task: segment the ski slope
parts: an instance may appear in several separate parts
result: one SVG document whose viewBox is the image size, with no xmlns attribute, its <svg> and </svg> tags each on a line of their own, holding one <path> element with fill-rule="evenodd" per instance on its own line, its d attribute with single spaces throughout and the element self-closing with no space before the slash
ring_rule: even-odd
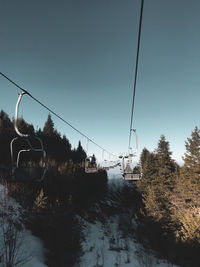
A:
<svg viewBox="0 0 200 267">
<path fill-rule="evenodd" d="M 124 236 L 124 233 L 120 229 L 120 227 L 124 227 L 119 225 L 124 222 L 123 221 L 124 214 L 118 214 L 113 216 L 106 216 L 105 220 L 101 221 L 97 220 L 93 223 L 80 219 L 82 225 L 84 225 L 83 229 L 84 239 L 82 242 L 82 246 L 83 254 L 81 257 L 79 264 L 74 266 L 87 267 L 98 267 L 96 266 L 111 267 L 117 266 L 124 267 L 139 267 L 143 266 L 154 267 L 169 267 L 176 266 L 166 262 L 168 261 L 157 259 L 153 251 L 145 249 L 142 245 L 137 243 L 131 236 Z M 119 165 L 116 168 L 108 170 L 109 187 L 116 188 L 128 182 L 122 179 L 121 171 Z M 125 214 L 125 216 L 130 216 L 130 220 L 133 228 L 135 223 L 132 218 L 131 214 Z"/>
</svg>

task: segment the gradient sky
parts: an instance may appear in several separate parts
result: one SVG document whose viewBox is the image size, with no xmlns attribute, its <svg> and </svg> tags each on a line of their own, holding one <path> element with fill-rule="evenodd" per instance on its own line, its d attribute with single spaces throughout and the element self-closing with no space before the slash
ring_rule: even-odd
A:
<svg viewBox="0 0 200 267">
<path fill-rule="evenodd" d="M 133 86 L 140 4 L 139 0 L 16 0 L 0 0 L 0 70 L 29 92 L 103 147 L 116 154 L 120 152 L 127 151 Z M 200 80 L 200 0 L 144 0 L 144 6 L 143 23 L 139 64 L 139 68 L 133 127 L 137 129 L 139 141 L 139 153 L 144 146 L 151 151 L 155 149 L 161 134 L 164 134 L 169 142 L 173 156 L 179 163 L 185 150 L 184 142 L 190 135 L 195 126 L 199 126 L 200 113 L 199 108 L 200 92 L 199 88 Z M 27 96 L 24 95 L 20 111 L 26 121 L 42 128 L 49 113 Z M 0 76 L 0 109 L 4 110 L 12 117 L 14 112 L 18 89 Z M 73 146 L 77 145 L 79 139 L 85 147 L 87 141 L 52 115 L 56 127 L 62 134 L 66 134 Z M 101 154 L 101 150 L 90 144 L 89 153 Z"/>
</svg>

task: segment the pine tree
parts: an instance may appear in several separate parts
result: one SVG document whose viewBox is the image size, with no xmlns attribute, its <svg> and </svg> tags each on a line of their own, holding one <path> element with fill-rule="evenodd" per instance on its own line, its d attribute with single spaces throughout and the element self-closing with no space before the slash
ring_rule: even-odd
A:
<svg viewBox="0 0 200 267">
<path fill-rule="evenodd" d="M 143 177 L 144 178 L 151 180 L 157 173 L 157 170 L 155 162 L 156 162 L 156 158 L 155 154 L 151 152 L 145 148 L 144 148 L 141 154 L 140 159 L 142 169 Z"/>
<path fill-rule="evenodd" d="M 174 175 L 176 169 L 176 165 L 174 161 L 171 157 L 171 153 L 169 149 L 169 142 L 167 141 L 166 140 L 164 135 L 162 135 L 158 143 L 157 149 L 156 149 L 154 153 L 150 152 L 145 148 L 142 151 L 140 159 L 142 167 L 143 177 L 144 179 L 148 179 L 149 183 L 154 183 L 166 182 L 167 183 Z"/>
<path fill-rule="evenodd" d="M 169 143 L 166 139 L 164 135 L 161 135 L 160 139 L 158 143 L 158 146 L 156 150 L 157 162 L 158 169 L 158 173 L 159 179 L 164 179 L 167 183 L 167 180 L 171 178 L 173 173 L 175 172 L 175 164 L 171 157 L 172 153 L 172 152 L 169 151 Z"/>
<path fill-rule="evenodd" d="M 190 205 L 195 205 L 200 206 L 200 197 L 199 199 L 200 193 L 200 131 L 196 126 L 195 128 L 191 135 L 191 138 L 187 138 L 187 140 L 185 143 L 186 151 L 183 158 L 184 162 L 184 166 L 181 169 L 180 178 L 178 181 L 176 188 L 176 192 L 179 196 L 178 199 L 182 204 L 182 205 L 186 207 Z"/>
<path fill-rule="evenodd" d="M 45 123 L 43 130 L 43 133 L 44 135 L 52 137 L 55 133 L 54 124 L 50 114 L 49 114 L 46 122 Z"/>
<path fill-rule="evenodd" d="M 62 159 L 63 157 L 64 161 L 69 161 L 69 159 L 70 159 L 72 155 L 70 154 L 72 154 L 71 149 L 71 145 L 69 141 L 66 137 L 65 134 L 62 138 L 62 152 L 63 150 L 62 155 Z"/>
<path fill-rule="evenodd" d="M 0 151 L 1 149 L 0 158 L 0 166 L 8 166 L 10 163 L 10 143 L 12 139 L 13 137 L 14 139 L 15 134 L 13 125 L 7 114 L 2 110 L 0 112 Z"/>
<path fill-rule="evenodd" d="M 72 157 L 73 161 L 78 162 L 84 162 L 87 155 L 86 154 L 83 148 L 82 147 L 81 142 L 79 141 L 77 149 L 73 149 L 72 153 Z"/>
<path fill-rule="evenodd" d="M 185 142 L 186 152 L 184 155 L 183 159 L 184 161 L 184 168 L 191 173 L 200 173 L 200 131 L 196 126 L 195 128 L 191 135 L 191 138 L 187 138 L 187 141 Z"/>
<path fill-rule="evenodd" d="M 187 141 L 185 142 L 186 152 L 183 158 L 184 162 L 184 166 L 181 170 L 182 188 L 182 192 L 185 192 L 185 198 L 189 200 L 189 199 L 195 204 L 196 204 L 200 205 L 200 197 L 199 199 L 200 191 L 200 131 L 196 126 L 195 128 L 191 135 L 191 138 L 187 138 Z"/>
<path fill-rule="evenodd" d="M 79 141 L 77 149 L 78 157 L 81 163 L 82 162 L 85 160 L 86 156 L 86 154 L 82 146 L 80 141 Z"/>
<path fill-rule="evenodd" d="M 186 151 L 183 158 L 184 162 L 184 166 L 180 169 L 180 176 L 176 183 L 171 200 L 172 205 L 171 209 L 173 213 L 172 218 L 173 221 L 176 226 L 176 237 L 181 240 L 185 242 L 200 242 L 200 236 L 199 232 L 200 222 L 200 163 L 200 131 L 196 126 L 190 137 L 192 138 L 187 138 L 185 145 Z"/>
<path fill-rule="evenodd" d="M 170 214 L 170 197 L 174 182 L 175 170 L 175 164 L 171 157 L 171 153 L 169 150 L 169 142 L 166 141 L 165 136 L 161 135 L 157 148 L 154 153 L 150 153 L 146 148 L 142 150 L 141 158 L 141 162 L 143 169 L 143 178 L 138 182 L 138 186 L 139 190 L 142 194 L 145 210 L 148 216 L 149 216 L 155 221 L 160 221 L 164 224 L 168 222 Z"/>
<path fill-rule="evenodd" d="M 54 128 L 54 123 L 52 119 L 50 114 L 49 114 L 46 122 L 45 123 L 41 134 L 42 134 L 41 138 L 42 138 L 44 145 L 45 150 L 47 154 L 48 159 L 60 161 L 60 157 L 59 146 L 58 142 L 59 136 Z"/>
<path fill-rule="evenodd" d="M 145 148 L 142 151 L 140 158 L 141 165 L 142 169 L 142 179 L 139 181 L 138 181 L 137 185 L 140 191 L 143 195 L 147 194 L 148 189 L 149 187 L 147 186 L 151 185 L 152 181 L 156 179 L 158 171 L 156 163 L 156 155 Z"/>
<path fill-rule="evenodd" d="M 142 169 L 144 169 L 146 164 L 147 164 L 148 161 L 150 157 L 150 153 L 151 154 L 145 147 L 142 151 L 140 158 L 141 166 L 142 164 Z"/>
<path fill-rule="evenodd" d="M 6 113 L 2 110 L 0 112 L 0 134 L 3 133 L 9 134 L 7 133 L 11 132 L 14 133 L 14 128 L 12 123 L 9 118 L 8 114 Z"/>
</svg>

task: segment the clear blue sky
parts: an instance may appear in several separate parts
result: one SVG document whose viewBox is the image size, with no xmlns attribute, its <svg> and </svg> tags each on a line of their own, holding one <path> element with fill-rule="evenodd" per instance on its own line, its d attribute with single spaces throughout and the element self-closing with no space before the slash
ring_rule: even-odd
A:
<svg viewBox="0 0 200 267">
<path fill-rule="evenodd" d="M 132 96 L 140 5 L 140 0 L 60 0 L 56 1 L 48 0 L 0 0 L 0 70 L 11 78 L 99 144 L 114 153 L 122 152 L 127 150 Z M 199 126 L 200 112 L 199 100 L 200 96 L 200 33 L 200 4 L 199 0 L 144 0 L 143 22 L 139 68 L 133 127 L 137 129 L 140 152 L 144 146 L 152 151 L 156 148 L 160 135 L 164 134 L 170 143 L 170 147 L 176 160 L 180 161 L 185 149 L 184 142 L 196 125 Z M 24 96 L 20 111 L 28 122 L 42 127 L 49 113 L 28 97 Z M 18 90 L 0 76 L 0 109 L 4 109 L 11 117 L 13 116 Z M 77 145 L 79 138 L 86 146 L 86 140 L 53 116 L 57 130 L 68 137 L 73 146 Z M 101 151 L 92 145 L 89 145 L 90 152 L 101 156 Z"/>
</svg>

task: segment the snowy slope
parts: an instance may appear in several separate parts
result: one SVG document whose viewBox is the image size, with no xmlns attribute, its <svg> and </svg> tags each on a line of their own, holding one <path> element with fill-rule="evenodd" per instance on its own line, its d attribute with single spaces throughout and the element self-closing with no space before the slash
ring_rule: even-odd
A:
<svg viewBox="0 0 200 267">
<path fill-rule="evenodd" d="M 85 267 L 101 267 L 99 266 L 108 267 L 120 266 L 123 267 L 139 267 L 143 266 L 154 267 L 165 267 L 174 266 L 176 265 L 169 264 L 163 260 L 158 260 L 154 255 L 152 251 L 147 250 L 141 245 L 137 243 L 134 239 L 127 235 L 124 235 L 120 228 L 120 224 L 123 220 L 123 214 L 118 214 L 113 216 L 106 216 L 104 220 L 94 222 L 96 223 L 91 223 L 81 219 L 81 223 L 84 227 L 83 233 L 85 238 L 82 243 L 83 256 L 81 256 L 80 263 L 76 266 Z M 113 189 L 121 186 L 127 181 L 123 181 L 119 166 L 115 168 L 108 170 L 109 186 Z M 132 220 L 132 224 L 134 227 L 134 223 Z M 110 204 L 109 200 L 106 201 Z M 131 221 L 132 216 L 130 216 Z"/>
<path fill-rule="evenodd" d="M 12 245 L 10 241 L 10 246 L 6 242 L 7 246 L 3 241 L 6 236 L 8 240 L 12 241 L 16 235 L 16 240 L 15 263 L 19 262 L 13 266 L 28 267 L 47 267 L 44 263 L 45 259 L 44 257 L 45 251 L 39 238 L 32 235 L 31 232 L 25 229 L 21 221 L 23 211 L 20 205 L 16 203 L 14 199 L 8 196 L 6 189 L 0 184 L 0 212 L 3 216 L 0 217 L 0 267 L 5 267 L 5 261 L 3 264 L 3 253 L 5 257 L 5 248 L 8 252 L 9 246 L 11 249 Z M 20 225 L 21 231 L 16 230 Z"/>
<path fill-rule="evenodd" d="M 167 261 L 159 260 L 155 257 L 151 251 L 145 250 L 142 246 L 138 244 L 132 239 L 128 237 L 124 238 L 118 228 L 118 220 L 117 216 L 108 219 L 105 224 L 98 221 L 95 224 L 87 223 L 85 221 L 84 232 L 85 239 L 82 245 L 84 255 L 81 258 L 80 267 L 95 267 L 99 266 L 110 267 L 118 266 L 125 267 L 139 267 L 143 266 L 154 267 L 163 267 L 176 266 L 167 263 Z"/>
</svg>

